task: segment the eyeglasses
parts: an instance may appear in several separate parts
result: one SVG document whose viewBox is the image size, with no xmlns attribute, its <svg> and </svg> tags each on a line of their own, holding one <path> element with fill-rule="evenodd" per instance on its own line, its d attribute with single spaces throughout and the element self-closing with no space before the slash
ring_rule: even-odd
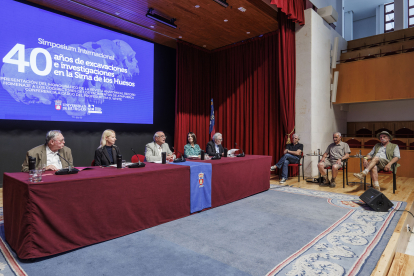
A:
<svg viewBox="0 0 414 276">
<path fill-rule="evenodd" d="M 56 139 L 54 140 L 60 143 L 64 142 L 65 140 L 66 139 L 62 139 L 58 140 Z"/>
<path fill-rule="evenodd" d="M 158 136 L 156 137 L 163 138 L 167 138 L 167 136 L 163 135 L 162 136 Z"/>
<path fill-rule="evenodd" d="M 218 141 L 222 141 L 224 139 L 217 139 Z"/>
</svg>

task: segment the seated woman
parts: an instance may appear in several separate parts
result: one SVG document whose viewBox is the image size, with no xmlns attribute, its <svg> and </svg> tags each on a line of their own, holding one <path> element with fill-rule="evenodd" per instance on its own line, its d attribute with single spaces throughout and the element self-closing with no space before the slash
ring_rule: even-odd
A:
<svg viewBox="0 0 414 276">
<path fill-rule="evenodd" d="M 192 156 L 199 156 L 201 153 L 201 149 L 197 143 L 196 145 L 197 138 L 196 140 L 196 136 L 193 132 L 189 132 L 187 136 L 187 143 L 184 147 L 184 153 L 185 157 Z"/>
<path fill-rule="evenodd" d="M 94 159 L 95 163 L 95 166 L 107 166 L 112 164 L 116 164 L 116 161 L 117 155 L 120 155 L 120 151 L 118 147 L 115 145 L 116 137 L 115 131 L 108 129 L 103 132 L 99 147 L 95 150 L 95 155 Z"/>
</svg>

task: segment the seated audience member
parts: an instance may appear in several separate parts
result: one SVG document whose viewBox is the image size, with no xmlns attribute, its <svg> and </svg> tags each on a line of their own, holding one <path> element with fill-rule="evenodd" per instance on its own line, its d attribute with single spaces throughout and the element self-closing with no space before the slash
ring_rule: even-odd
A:
<svg viewBox="0 0 414 276">
<path fill-rule="evenodd" d="M 330 144 L 327 149 L 323 155 L 318 165 L 319 172 L 320 172 L 323 178 L 323 183 L 319 186 L 329 186 L 332 188 L 336 186 L 335 182 L 339 169 L 342 168 L 342 161 L 349 158 L 350 149 L 348 144 L 341 141 L 341 133 L 335 132 L 333 135 L 333 139 L 334 143 Z M 327 167 L 332 167 L 332 178 L 330 182 L 327 176 L 325 169 Z"/>
<path fill-rule="evenodd" d="M 365 176 L 370 172 L 373 183 L 373 187 L 380 192 L 380 188 L 378 178 L 378 170 L 391 171 L 391 165 L 397 162 L 400 158 L 400 153 L 398 145 L 391 143 L 392 137 L 387 131 L 383 131 L 379 133 L 378 132 L 377 137 L 380 141 L 380 143 L 377 143 L 372 150 L 364 159 L 363 163 L 365 168 L 366 169 L 359 173 L 354 173 L 354 175 L 361 180 L 364 180 Z M 369 158 L 372 161 L 368 162 Z M 397 168 L 399 165 L 397 163 Z"/>
<path fill-rule="evenodd" d="M 215 156 L 217 153 L 222 156 L 224 155 L 224 149 L 222 145 L 221 144 L 223 139 L 222 138 L 222 134 L 220 133 L 215 133 L 213 136 L 213 140 L 209 142 L 208 143 L 206 147 L 206 153 L 210 156 Z"/>
<path fill-rule="evenodd" d="M 192 132 L 189 132 L 187 136 L 187 143 L 184 147 L 184 154 L 186 157 L 191 156 L 199 156 L 201 153 L 201 149 L 197 143 L 196 135 Z"/>
<path fill-rule="evenodd" d="M 64 168 L 68 168 L 69 164 L 58 155 L 60 155 L 69 162 L 72 167 L 73 165 L 73 160 L 72 156 L 71 149 L 65 146 L 65 141 L 64 137 L 59 130 L 50 130 L 46 135 L 46 143 L 38 146 L 32 149 L 27 152 L 26 157 L 22 166 L 22 171 L 25 172 L 29 171 L 29 156 L 36 158 L 36 163 L 35 168 L 43 167 L 46 166 L 46 170 L 56 171 Z"/>
<path fill-rule="evenodd" d="M 153 138 L 153 142 L 147 144 L 145 150 L 145 161 L 152 162 L 157 161 L 161 161 L 162 159 L 161 154 L 162 152 L 166 152 L 167 156 L 167 160 L 171 162 L 174 160 L 174 155 L 171 151 L 168 145 L 165 141 L 167 137 L 165 135 L 162 131 L 159 131 L 154 134 Z"/>
<path fill-rule="evenodd" d="M 278 162 L 277 164 L 271 167 L 271 171 L 273 171 L 277 168 L 282 170 L 281 173 L 281 177 L 280 184 L 281 184 L 285 183 L 288 177 L 288 165 L 291 164 L 298 164 L 300 160 L 301 153 L 303 152 L 303 144 L 299 144 L 299 137 L 297 134 L 293 134 L 293 143 L 291 144 L 286 144 L 286 148 L 284 152 L 284 154 Z"/>
<path fill-rule="evenodd" d="M 107 166 L 112 164 L 116 164 L 117 156 L 121 154 L 119 148 L 115 145 L 116 137 L 115 131 L 108 129 L 102 133 L 100 144 L 100 145 L 95 151 L 95 155 L 94 159 L 95 163 L 95 166 Z"/>
</svg>

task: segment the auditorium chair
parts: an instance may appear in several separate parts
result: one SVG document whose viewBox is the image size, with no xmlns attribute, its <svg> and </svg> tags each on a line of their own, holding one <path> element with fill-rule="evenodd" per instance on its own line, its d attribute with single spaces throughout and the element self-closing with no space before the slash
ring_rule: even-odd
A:
<svg viewBox="0 0 414 276">
<path fill-rule="evenodd" d="M 410 143 L 409 149 L 412 150 L 414 150 L 414 142 Z"/>
<path fill-rule="evenodd" d="M 354 138 L 350 138 L 352 139 L 346 141 L 346 142 L 349 146 L 351 148 L 361 148 L 362 146 L 362 145 L 361 141 L 358 140 Z"/>
<path fill-rule="evenodd" d="M 364 148 L 371 148 L 371 149 L 378 143 L 380 143 L 380 141 L 376 139 L 372 139 L 370 140 L 369 140 L 365 142 L 364 143 Z"/>
<path fill-rule="evenodd" d="M 133 155 L 131 158 L 131 162 L 134 163 L 138 163 L 138 158 L 139 156 L 139 161 L 144 162 L 145 158 L 145 156 L 144 155 L 136 154 L 138 155 Z"/>
<path fill-rule="evenodd" d="M 414 131 L 410 129 L 406 128 L 402 128 L 400 129 L 395 132 L 395 136 L 393 137 L 398 138 L 414 138 Z"/>
<path fill-rule="evenodd" d="M 393 176 L 393 194 L 395 194 L 395 190 L 397 189 L 396 184 L 396 176 L 395 169 L 397 165 L 397 163 L 393 163 L 391 167 L 392 169 L 391 171 L 387 171 L 381 170 L 378 171 L 378 175 L 388 175 L 392 174 Z M 366 187 L 366 179 L 365 177 L 364 184 L 364 190 Z M 373 184 L 372 181 L 372 177 L 371 179 L 371 188 Z"/>
<path fill-rule="evenodd" d="M 403 142 L 399 140 L 396 139 L 389 141 L 394 144 L 397 144 L 399 148 L 400 149 L 404 150 L 408 148 L 407 147 L 406 143 Z"/>
<path fill-rule="evenodd" d="M 379 128 L 381 129 L 377 129 L 375 132 L 375 136 L 377 136 L 377 134 L 381 132 L 386 131 L 392 135 L 393 135 L 393 132 L 390 130 L 386 128 Z"/>
<path fill-rule="evenodd" d="M 300 167 L 302 167 L 302 171 L 303 181 L 304 179 L 304 165 L 303 167 L 304 161 L 304 156 L 302 151 L 300 159 L 298 164 L 289 164 L 288 167 L 297 167 L 298 169 L 298 182 L 300 182 Z M 279 179 L 281 179 L 280 173 L 281 175 L 281 169 L 277 170 L 279 171 Z"/>
<path fill-rule="evenodd" d="M 348 163 L 348 159 L 342 161 L 342 168 L 341 168 L 337 171 L 343 171 L 343 188 L 345 188 L 345 174 L 346 176 L 346 183 L 348 186 L 348 169 L 347 167 Z M 328 179 L 329 179 L 329 175 L 328 170 L 331 169 L 332 171 L 332 166 L 328 166 L 330 167 L 325 167 Z"/>
<path fill-rule="evenodd" d="M 357 130 L 356 133 L 356 137 L 372 137 L 372 131 L 368 129 L 364 128 Z"/>
</svg>

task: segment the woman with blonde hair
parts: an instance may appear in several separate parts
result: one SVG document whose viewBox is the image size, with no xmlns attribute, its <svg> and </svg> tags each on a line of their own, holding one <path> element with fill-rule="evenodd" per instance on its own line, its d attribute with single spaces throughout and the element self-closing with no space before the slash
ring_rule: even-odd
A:
<svg viewBox="0 0 414 276">
<path fill-rule="evenodd" d="M 115 145 L 116 137 L 115 131 L 111 130 L 112 129 L 108 129 L 103 132 L 100 143 L 100 145 L 95 151 L 95 156 L 94 160 L 95 162 L 95 166 L 108 166 L 112 164 L 115 164 L 116 162 L 117 155 L 120 155 L 120 151 L 118 147 Z"/>
</svg>

